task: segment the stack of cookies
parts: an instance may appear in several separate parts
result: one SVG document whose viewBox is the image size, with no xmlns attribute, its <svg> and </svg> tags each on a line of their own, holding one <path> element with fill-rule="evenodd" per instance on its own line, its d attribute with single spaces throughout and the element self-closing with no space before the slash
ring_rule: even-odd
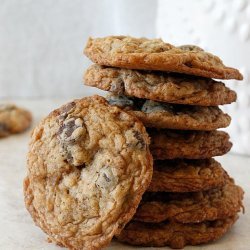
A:
<svg viewBox="0 0 250 250">
<path fill-rule="evenodd" d="M 152 40 L 143 38 L 139 39 L 123 36 L 89 39 L 84 53 L 95 63 L 85 72 L 84 81 L 86 85 L 95 87 L 111 92 L 107 97 L 109 104 L 120 107 L 126 112 L 135 116 L 144 124 L 151 139 L 150 150 L 154 160 L 152 180 L 145 193 L 133 218 L 117 237 L 119 241 L 134 245 L 153 246 L 164 246 L 168 245 L 174 248 L 181 248 L 187 245 L 194 245 L 209 242 L 217 239 L 226 233 L 238 218 L 237 214 L 242 208 L 243 191 L 213 157 L 226 154 L 232 146 L 227 133 L 216 129 L 228 127 L 231 120 L 230 116 L 221 110 L 218 105 L 230 104 L 236 100 L 236 93 L 228 88 L 224 83 L 211 79 L 234 79 L 241 80 L 242 76 L 238 70 L 225 66 L 220 59 L 196 46 L 188 45 L 177 47 L 157 39 Z"/>
</svg>

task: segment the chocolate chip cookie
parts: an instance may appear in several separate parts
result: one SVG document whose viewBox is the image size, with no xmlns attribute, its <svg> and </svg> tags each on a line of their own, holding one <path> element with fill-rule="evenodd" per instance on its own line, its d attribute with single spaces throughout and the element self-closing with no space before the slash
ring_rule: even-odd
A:
<svg viewBox="0 0 250 250">
<path fill-rule="evenodd" d="M 32 121 L 32 117 L 31 113 L 27 110 L 16 106 L 17 105 L 11 104 L 0 104 L 0 138 L 5 137 L 11 134 L 19 133 L 25 131 L 26 129 L 30 127 Z"/>
<path fill-rule="evenodd" d="M 175 160 L 155 161 L 152 180 L 147 190 L 147 191 L 152 192 L 192 192 L 211 189 L 212 188 L 220 187 L 226 183 L 228 176 L 224 169 L 221 167 L 220 163 L 213 159 L 195 160 L 188 160 L 178 159 L 180 160 Z"/>
<path fill-rule="evenodd" d="M 118 108 L 110 106 L 103 97 L 93 96 L 71 102 L 54 111 L 42 121 L 33 131 L 28 154 L 28 172 L 24 182 L 25 204 L 35 223 L 47 233 L 52 241 L 71 249 L 99 249 L 106 246 L 115 234 L 118 234 L 134 214 L 143 194 L 151 181 L 152 173 L 152 159 L 149 149 L 149 139 L 144 127 L 137 119 Z"/>
<path fill-rule="evenodd" d="M 138 208 L 134 217 L 134 220 L 145 222 L 156 223 L 162 222 L 168 220 L 184 223 L 198 223 L 204 221 L 220 219 L 224 219 L 232 216 L 238 212 L 243 208 L 242 202 L 244 193 L 241 187 L 234 184 L 233 180 L 227 180 L 226 185 L 222 187 L 205 191 L 186 193 L 174 193 L 160 192 L 152 193 L 148 192 L 144 194 L 143 198 Z"/>
<path fill-rule="evenodd" d="M 229 115 L 225 113 L 218 107 L 208 107 L 185 105 L 176 105 L 136 98 L 130 98 L 123 95 L 115 96 L 117 95 L 109 95 L 105 98 L 108 100 L 109 104 L 117 106 L 122 108 L 128 112 L 136 116 L 140 120 L 141 120 L 146 127 L 161 128 L 175 129 L 188 130 L 215 130 L 215 129 L 229 126 L 231 119 Z"/>
<path fill-rule="evenodd" d="M 90 37 L 85 48 L 84 53 L 88 57 L 94 62 L 101 65 L 109 66 L 132 69 L 155 70 L 171 72 L 175 72 L 206 77 L 208 78 L 227 79 L 233 79 L 242 80 L 243 78 L 240 72 L 236 69 L 225 66 L 220 58 L 210 53 L 206 52 L 202 49 L 196 46 L 190 45 L 176 47 L 159 39 L 135 38 L 127 36 L 111 36 L 107 37 L 94 39 Z"/>
<path fill-rule="evenodd" d="M 124 229 L 118 237 L 118 241 L 138 246 L 145 246 L 156 247 L 169 246 L 172 248 L 180 249 L 187 245 L 196 245 L 209 242 L 214 241 L 222 237 L 232 226 L 239 217 L 235 214 L 234 216 L 219 220 L 202 222 L 201 223 L 185 224 L 174 222 L 170 222 L 166 221 L 161 223 L 145 223 L 137 221 L 131 221 Z"/>
<path fill-rule="evenodd" d="M 232 144 L 229 140 L 229 136 L 226 132 L 222 131 L 194 131 L 172 130 L 161 130 L 151 129 L 148 130 L 151 140 L 150 149 L 154 159 L 162 159 L 160 160 L 169 159 L 181 158 L 192 159 L 202 159 L 209 158 L 226 154 L 231 148 Z"/>
<path fill-rule="evenodd" d="M 98 65 L 92 65 L 85 71 L 84 80 L 85 85 L 96 87 L 103 90 L 109 91 L 118 95 L 123 95 L 170 103 L 195 105 L 206 106 L 214 106 L 232 103 L 232 102 L 236 101 L 236 93 L 232 90 L 225 86 L 225 84 L 208 78 L 197 77 L 188 75 L 171 73 L 156 71 L 142 71 L 107 67 Z"/>
</svg>

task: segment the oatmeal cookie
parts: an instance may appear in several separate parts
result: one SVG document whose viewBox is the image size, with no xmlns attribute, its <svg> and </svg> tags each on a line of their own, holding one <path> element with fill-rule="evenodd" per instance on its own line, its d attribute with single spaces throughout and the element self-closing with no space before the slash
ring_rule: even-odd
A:
<svg viewBox="0 0 250 250">
<path fill-rule="evenodd" d="M 226 154 L 231 148 L 232 144 L 229 139 L 229 135 L 223 131 L 193 131 L 171 130 L 163 130 L 150 129 L 148 131 L 151 138 L 151 142 L 150 147 L 154 159 L 162 159 L 160 160 L 169 159 L 181 158 L 192 159 L 202 159 L 209 158 Z"/>
<path fill-rule="evenodd" d="M 236 69 L 225 66 L 220 58 L 210 53 L 206 52 L 202 49 L 196 46 L 190 45 L 176 47 L 159 39 L 135 38 L 127 36 L 111 36 L 107 37 L 94 39 L 90 37 L 84 50 L 85 55 L 91 59 L 94 62 L 101 65 L 109 66 L 132 69 L 153 70 L 182 73 L 210 78 L 225 79 L 233 79 L 242 80 L 243 78 L 240 72 Z"/>
<path fill-rule="evenodd" d="M 198 223 L 204 221 L 209 221 L 219 219 L 223 219 L 232 216 L 244 208 L 242 202 L 244 193 L 241 187 L 235 185 L 232 180 L 228 180 L 225 186 L 205 191 L 185 193 L 174 193 L 160 192 L 152 193 L 148 192 L 144 194 L 143 198 L 138 208 L 134 217 L 134 220 L 145 222 L 156 223 L 162 222 L 168 220 L 184 223 Z"/>
<path fill-rule="evenodd" d="M 118 95 L 126 95 L 128 96 L 170 103 L 206 106 L 214 106 L 232 103 L 232 102 L 236 101 L 237 96 L 235 92 L 227 87 L 226 87 L 224 83 L 216 81 L 212 79 L 192 76 L 188 75 L 171 73 L 156 71 L 142 71 L 107 67 L 98 65 L 92 65 L 85 71 L 84 80 L 85 85 L 94 87 L 111 92 Z"/>
<path fill-rule="evenodd" d="M 213 159 L 193 160 L 187 160 L 180 159 L 176 160 L 155 161 L 154 163 L 152 180 L 147 190 L 147 191 L 152 192 L 192 192 L 206 190 L 214 188 L 220 187 L 226 183 L 228 176 L 225 170 L 221 167 L 220 163 Z"/>
<path fill-rule="evenodd" d="M 137 119 L 118 108 L 110 106 L 103 97 L 93 96 L 71 102 L 54 111 L 42 121 L 33 131 L 28 154 L 28 172 L 24 182 L 25 203 L 27 208 L 36 224 L 46 232 L 51 240 L 70 249 L 99 249 L 107 245 L 115 234 L 118 234 L 134 214 L 143 194 L 151 181 L 152 171 L 152 159 L 149 149 L 149 138 L 143 125 Z"/>
<path fill-rule="evenodd" d="M 184 130 L 203 130 L 207 131 L 229 126 L 231 121 L 231 117 L 227 114 L 222 112 L 220 108 L 215 106 L 213 107 L 208 107 L 185 105 L 170 104 L 148 100 L 136 98 L 131 98 L 124 96 L 108 95 L 106 98 L 111 105 L 114 105 L 122 108 L 128 112 L 136 116 L 140 120 L 141 120 L 146 127 L 159 128 L 177 129 Z"/>
<path fill-rule="evenodd" d="M 140 246 L 147 246 L 156 247 L 169 246 L 172 248 L 180 249 L 187 245 L 196 245 L 205 243 L 216 240 L 222 237 L 232 226 L 239 217 L 235 214 L 234 216 L 219 220 L 202 222 L 201 223 L 185 224 L 175 222 L 149 223 L 145 223 L 136 221 L 132 221 L 126 226 L 122 232 L 118 237 L 119 241 L 133 245 Z"/>
<path fill-rule="evenodd" d="M 0 104 L 0 138 L 5 137 L 11 134 L 19 133 L 24 131 L 28 128 L 30 127 L 32 120 L 32 116 L 30 112 L 13 104 Z"/>
</svg>

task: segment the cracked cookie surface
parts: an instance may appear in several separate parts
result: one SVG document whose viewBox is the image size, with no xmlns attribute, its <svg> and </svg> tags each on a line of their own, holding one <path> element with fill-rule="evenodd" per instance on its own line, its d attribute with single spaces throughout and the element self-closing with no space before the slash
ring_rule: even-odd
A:
<svg viewBox="0 0 250 250">
<path fill-rule="evenodd" d="M 92 65 L 85 71 L 84 80 L 85 85 L 94 87 L 111 92 L 118 95 L 126 95 L 128 96 L 170 103 L 195 105 L 206 106 L 214 106 L 232 103 L 232 102 L 236 101 L 237 96 L 235 92 L 227 87 L 226 87 L 224 83 L 216 81 L 212 79 L 172 73 L 147 71 L 143 71 L 124 69 L 113 68 L 97 65 Z"/>
<path fill-rule="evenodd" d="M 13 104 L 0 104 L 0 138 L 5 137 L 11 134 L 19 133 L 24 131 L 28 128 L 30 127 L 32 120 L 32 116 L 30 112 Z"/>
<path fill-rule="evenodd" d="M 153 172 L 153 176 L 150 184 L 147 191 L 152 192 L 193 192 L 205 190 L 220 187 L 226 183 L 228 176 L 224 169 L 221 167 L 220 163 L 213 159 L 193 160 L 186 160 L 179 159 L 175 160 L 154 161 Z"/>
<path fill-rule="evenodd" d="M 138 208 L 134 217 L 134 220 L 145 222 L 156 223 L 162 222 L 168 220 L 184 223 L 197 223 L 209 220 L 223 219 L 232 216 L 244 208 L 242 202 L 244 193 L 241 187 L 235 185 L 232 180 L 227 180 L 226 186 L 205 191 L 186 193 L 174 193 L 160 192 L 152 193 L 148 192 L 144 194 L 143 198 Z"/>
<path fill-rule="evenodd" d="M 103 97 L 93 96 L 71 102 L 54 111 L 39 124 L 33 132 L 28 153 L 28 174 L 24 181 L 25 204 L 35 223 L 47 233 L 52 241 L 71 249 L 99 249 L 107 245 L 115 234 L 118 234 L 134 214 L 143 194 L 151 181 L 152 171 L 152 158 L 148 147 L 149 139 L 144 127 L 137 119 L 118 108 L 110 106 Z"/>
<path fill-rule="evenodd" d="M 176 47 L 159 39 L 135 38 L 127 36 L 108 36 L 110 37 L 98 38 L 89 38 L 86 46 L 84 50 L 85 55 L 91 59 L 94 62 L 101 65 L 109 66 L 132 69 L 155 70 L 182 73 L 210 78 L 225 79 L 233 79 L 242 80 L 243 78 L 240 72 L 236 69 L 225 66 L 220 58 L 212 54 L 207 52 L 196 46 L 189 45 Z"/>
<path fill-rule="evenodd" d="M 203 130 L 207 131 L 229 126 L 231 118 L 228 114 L 222 112 L 222 110 L 218 107 L 208 107 L 185 105 L 170 104 L 148 100 L 136 98 L 130 98 L 126 96 L 122 95 L 117 96 L 115 95 L 108 95 L 106 98 L 111 105 L 117 106 L 136 116 L 140 120 L 141 120 L 146 127 L 159 128 L 177 129 L 184 130 Z"/>
<path fill-rule="evenodd" d="M 229 135 L 223 131 L 193 131 L 171 130 L 163 129 L 159 130 L 155 129 L 148 129 L 148 132 L 151 138 L 150 149 L 154 159 L 158 159 L 162 160 L 167 159 L 183 158 L 190 159 L 204 159 L 222 155 L 226 154 L 231 148 L 232 144 L 229 139 Z"/>
<path fill-rule="evenodd" d="M 147 223 L 136 221 L 132 221 L 128 224 L 117 238 L 121 242 L 127 243 L 132 245 L 141 246 L 148 246 L 155 247 L 170 246 L 171 248 L 175 248 L 180 249 L 187 245 L 196 245 L 209 242 L 214 241 L 222 237 L 232 226 L 238 218 L 235 214 L 234 216 L 219 220 L 190 224 L 185 224 L 174 222 L 151 223 Z"/>
</svg>

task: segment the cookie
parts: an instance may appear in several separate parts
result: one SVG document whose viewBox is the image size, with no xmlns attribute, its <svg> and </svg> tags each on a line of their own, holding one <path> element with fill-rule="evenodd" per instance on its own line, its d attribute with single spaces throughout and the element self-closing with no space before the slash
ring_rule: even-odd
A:
<svg viewBox="0 0 250 250">
<path fill-rule="evenodd" d="M 229 140 L 229 136 L 226 132 L 222 131 L 191 131 L 169 130 L 163 130 L 150 129 L 148 131 L 151 138 L 151 142 L 150 147 L 154 159 L 162 159 L 160 160 L 169 159 L 181 158 L 192 159 L 202 159 L 209 158 L 226 154 L 231 148 L 232 144 Z"/>
<path fill-rule="evenodd" d="M 84 53 L 88 57 L 94 62 L 101 65 L 109 66 L 132 69 L 155 70 L 183 73 L 191 75 L 203 76 L 208 78 L 227 79 L 233 79 L 242 80 L 243 78 L 240 72 L 236 69 L 225 66 L 219 57 L 207 52 L 197 46 L 189 45 L 177 47 L 158 39 L 135 38 L 127 36 L 109 36 L 111 37 L 98 38 L 94 39 L 90 37 L 85 48 Z"/>
<path fill-rule="evenodd" d="M 233 215 L 240 211 L 243 207 L 242 201 L 244 192 L 243 192 L 242 188 L 234 184 L 232 180 L 227 182 L 227 184 L 221 188 L 213 189 L 206 191 L 187 193 L 168 193 L 164 192 L 150 193 L 145 193 L 133 219 L 144 222 L 157 223 L 167 220 L 183 223 L 198 223 L 204 221 L 209 221 L 219 219 L 224 219 Z"/>
<path fill-rule="evenodd" d="M 235 214 L 234 216 L 224 219 L 193 224 L 185 224 L 174 222 L 152 223 L 146 223 L 135 221 L 131 221 L 124 229 L 118 237 L 118 241 L 138 246 L 147 246 L 156 247 L 169 246 L 172 248 L 180 249 L 187 245 L 197 245 L 209 242 L 214 241 L 222 237 L 232 226 L 239 217 Z"/>
<path fill-rule="evenodd" d="M 84 81 L 85 85 L 96 87 L 103 90 L 109 91 L 115 94 L 147 99 L 156 101 L 179 104 L 184 104 L 206 106 L 214 106 L 232 103 L 232 102 L 236 101 L 237 96 L 235 92 L 227 87 L 226 87 L 224 83 L 216 81 L 212 79 L 192 76 L 188 75 L 171 73 L 156 71 L 142 71 L 107 67 L 98 65 L 92 65 L 87 70 L 84 76 Z"/>
<path fill-rule="evenodd" d="M 155 161 L 152 180 L 147 190 L 147 191 L 152 192 L 194 192 L 219 187 L 225 184 L 228 176 L 224 169 L 221 167 L 220 163 L 213 159 L 195 160 L 181 160 L 175 160 Z"/>
<path fill-rule="evenodd" d="M 106 98 L 111 105 L 114 105 L 122 108 L 128 112 L 136 116 L 140 120 L 141 120 L 146 127 L 161 128 L 175 129 L 186 130 L 216 130 L 216 129 L 229 126 L 231 121 L 231 117 L 227 114 L 222 112 L 222 110 L 218 107 L 208 107 L 185 105 L 170 104 L 148 100 L 135 98 L 131 98 L 124 96 L 108 95 Z"/>
<path fill-rule="evenodd" d="M 0 138 L 5 137 L 11 134 L 19 133 L 24 131 L 28 128 L 30 127 L 32 120 L 32 116 L 30 112 L 24 109 L 12 104 L 0 104 Z"/>
<path fill-rule="evenodd" d="M 33 131 L 28 154 L 28 173 L 24 183 L 25 204 L 35 223 L 47 233 L 52 241 L 71 249 L 99 249 L 106 246 L 111 240 L 114 234 L 118 234 L 134 214 L 143 194 L 151 181 L 152 173 L 152 159 L 149 149 L 149 138 L 143 125 L 137 119 L 118 108 L 110 106 L 103 97 L 93 96 L 71 102 L 54 111 L 39 124 Z"/>
</svg>

